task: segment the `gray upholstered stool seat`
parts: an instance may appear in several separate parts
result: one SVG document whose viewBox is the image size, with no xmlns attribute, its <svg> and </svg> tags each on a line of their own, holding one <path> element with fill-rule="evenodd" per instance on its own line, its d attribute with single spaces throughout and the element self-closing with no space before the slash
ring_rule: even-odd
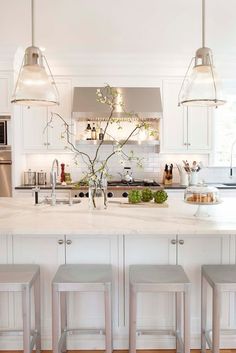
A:
<svg viewBox="0 0 236 353">
<path fill-rule="evenodd" d="M 39 353 L 41 349 L 41 341 L 40 332 L 41 328 L 40 317 L 40 267 L 37 265 L 25 264 L 11 264 L 7 265 L 3 264 L 0 267 L 0 292 L 22 292 L 22 303 L 23 325 L 23 330 L 0 330 L 0 336 L 16 334 L 23 334 L 23 345 L 24 353 L 28 353 L 32 352 L 33 348 L 36 347 L 36 352 Z M 35 317 L 35 330 L 31 330 L 31 290 L 32 286 L 34 289 L 34 295 Z"/>
<path fill-rule="evenodd" d="M 201 308 L 201 348 L 203 353 L 206 352 L 206 342 L 209 347 L 214 353 L 218 353 L 220 350 L 220 332 L 221 334 L 220 325 L 221 299 L 221 292 L 236 292 L 236 265 L 203 265 L 202 267 Z M 212 289 L 213 302 L 212 317 L 212 330 L 206 328 L 207 316 L 207 283 Z M 229 333 L 236 334 L 236 330 L 222 330 L 222 333 Z"/>
<path fill-rule="evenodd" d="M 190 310 L 189 306 L 190 298 L 190 282 L 182 267 L 178 265 L 131 265 L 129 270 L 130 276 L 130 334 L 130 353 L 136 353 L 136 337 L 137 331 L 136 322 L 137 300 L 137 296 L 138 292 L 172 292 L 176 293 L 176 329 L 173 334 L 176 336 L 176 340 L 177 352 L 190 353 Z M 137 330 L 140 335 L 143 331 L 147 334 L 167 334 L 166 330 Z M 184 314 L 184 334 L 183 332 L 184 339 L 182 340 L 181 332 L 182 326 L 182 310 Z M 184 308 L 182 308 L 182 296 L 183 298 Z"/>
<path fill-rule="evenodd" d="M 112 292 L 111 294 L 112 278 L 112 265 L 94 264 L 73 264 L 71 265 L 63 265 L 59 267 L 57 273 L 56 273 L 52 283 L 53 297 L 53 352 L 57 353 L 66 351 L 66 338 L 68 333 L 73 334 L 77 334 L 81 332 L 99 334 L 103 333 L 105 334 L 106 348 L 107 353 L 112 353 L 112 309 L 111 300 Z M 83 292 L 104 292 L 105 300 L 105 332 L 104 329 L 68 329 L 67 323 L 66 292 Z"/>
</svg>

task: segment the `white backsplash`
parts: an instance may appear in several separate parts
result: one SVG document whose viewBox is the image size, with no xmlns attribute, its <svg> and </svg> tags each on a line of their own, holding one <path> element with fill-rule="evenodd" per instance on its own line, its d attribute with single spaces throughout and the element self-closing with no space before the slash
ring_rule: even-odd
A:
<svg viewBox="0 0 236 353">
<path fill-rule="evenodd" d="M 178 170 L 176 167 L 176 163 L 180 162 L 184 159 L 188 159 L 190 162 L 195 160 L 200 161 L 206 166 L 208 165 L 208 155 L 179 155 L 159 154 L 154 151 L 154 147 L 132 146 L 126 146 L 125 152 L 129 153 L 131 149 L 136 157 L 137 156 L 142 159 L 143 168 L 137 166 L 135 162 L 125 162 L 123 165 L 119 156 L 112 157 L 109 163 L 109 172 L 113 177 L 113 179 L 120 179 L 119 173 L 123 171 L 123 166 L 130 166 L 132 169 L 134 177 L 142 179 L 147 178 L 156 180 L 160 182 L 162 181 L 162 177 L 165 164 L 174 163 L 173 176 L 173 181 L 177 183 L 179 182 L 179 175 Z M 30 169 L 33 171 L 38 171 L 43 170 L 47 173 L 49 182 L 49 175 L 52 162 L 54 158 L 58 159 L 60 164 L 65 163 L 67 172 L 70 172 L 74 181 L 80 180 L 83 175 L 83 171 L 86 171 L 86 166 L 81 160 L 79 166 L 75 165 L 73 154 L 66 154 L 29 154 L 25 155 L 25 170 Z M 210 168 L 205 168 L 200 172 L 199 177 L 211 182 L 218 182 L 223 179 L 223 175 L 227 173 L 222 170 L 225 168 L 214 168 L 213 173 Z M 100 159 L 103 161 L 111 150 L 111 146 L 104 146 Z M 91 155 L 91 147 L 84 147 L 83 150 Z M 215 172 L 216 169 L 219 174 L 219 180 L 217 180 L 217 176 Z M 23 181 L 23 170 L 22 172 L 22 183 Z"/>
</svg>

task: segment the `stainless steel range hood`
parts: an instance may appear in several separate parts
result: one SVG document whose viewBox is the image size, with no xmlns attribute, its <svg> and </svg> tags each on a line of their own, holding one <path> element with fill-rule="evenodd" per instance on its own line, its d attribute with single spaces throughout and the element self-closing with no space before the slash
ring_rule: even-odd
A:
<svg viewBox="0 0 236 353">
<path fill-rule="evenodd" d="M 124 88 L 117 88 L 117 89 L 121 95 L 124 105 L 126 112 L 133 112 L 138 113 L 141 118 L 157 119 L 162 117 L 162 106 L 161 101 L 160 88 L 136 88 L 126 87 Z M 73 105 L 72 110 L 74 118 L 106 118 L 109 116 L 110 110 L 106 104 L 102 104 L 96 101 L 96 91 L 98 87 L 75 87 L 74 90 Z M 113 115 L 115 117 L 125 117 L 125 113 L 117 110 Z"/>
</svg>

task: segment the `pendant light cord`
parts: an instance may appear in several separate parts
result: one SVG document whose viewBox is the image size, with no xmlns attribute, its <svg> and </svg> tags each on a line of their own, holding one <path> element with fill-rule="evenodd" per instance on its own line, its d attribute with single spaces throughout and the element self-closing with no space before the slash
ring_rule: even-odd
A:
<svg viewBox="0 0 236 353">
<path fill-rule="evenodd" d="M 32 46 L 34 46 L 34 0 L 31 0 L 31 34 L 32 38 L 31 36 L 32 42 Z"/>
<path fill-rule="evenodd" d="M 205 0 L 202 0 L 202 46 L 204 49 L 205 45 Z"/>
</svg>

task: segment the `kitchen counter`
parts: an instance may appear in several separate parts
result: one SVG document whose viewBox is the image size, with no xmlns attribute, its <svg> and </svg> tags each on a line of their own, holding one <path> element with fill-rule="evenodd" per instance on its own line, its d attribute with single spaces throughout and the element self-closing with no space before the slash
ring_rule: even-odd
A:
<svg viewBox="0 0 236 353">
<path fill-rule="evenodd" d="M 174 183 L 170 185 L 159 184 L 161 185 L 159 186 L 167 190 L 182 190 L 186 189 L 186 186 L 183 186 L 178 183 Z M 217 187 L 218 188 L 224 190 L 236 189 L 236 183 L 232 184 L 233 185 L 228 185 L 221 183 L 209 183 L 208 185 Z M 61 185 L 57 185 L 55 189 L 62 190 L 74 190 L 79 189 L 76 187 L 72 184 L 73 185 L 64 185 L 66 186 Z M 131 189 L 133 185 L 125 185 L 121 186 L 108 186 L 108 190 L 127 189 Z M 16 187 L 15 186 L 15 190 L 31 190 L 37 186 L 27 186 L 21 185 Z M 42 190 L 51 190 L 51 185 L 41 185 L 38 187 Z M 85 190 L 89 187 L 85 186 L 80 186 L 82 187 L 79 187 L 80 190 Z M 145 188 L 142 186 L 138 187 L 134 187 L 137 188 Z"/>
<path fill-rule="evenodd" d="M 148 234 L 229 234 L 236 233 L 236 228 L 235 205 L 236 199 L 232 197 L 225 197 L 222 204 L 206 206 L 211 216 L 206 218 L 199 219 L 193 216 L 198 206 L 184 203 L 181 195 L 170 194 L 168 200 L 168 207 L 164 208 L 160 206 L 155 207 L 136 205 L 130 205 L 122 206 L 119 202 L 127 202 L 127 200 L 121 199 L 113 199 L 109 202 L 107 210 L 101 210 L 89 211 L 87 199 L 82 199 L 82 202 L 71 206 L 67 205 L 60 205 L 52 206 L 43 204 L 35 206 L 33 198 L 0 198 L 0 233 L 49 234 Z"/>
<path fill-rule="evenodd" d="M 88 199 L 84 198 L 81 203 L 70 206 L 64 205 L 51 206 L 47 205 L 33 205 L 34 198 L 0 198 L 0 253 L 1 263 L 35 263 L 40 265 L 42 296 L 42 349 L 51 351 L 51 282 L 60 264 L 85 263 L 102 263 L 111 264 L 113 269 L 113 336 L 115 349 L 127 349 L 129 326 L 128 322 L 129 304 L 129 266 L 133 264 L 179 264 L 183 266 L 192 284 L 191 317 L 191 348 L 200 348 L 200 310 L 201 266 L 205 264 L 236 263 L 236 224 L 235 209 L 236 197 L 225 197 L 221 205 L 208 206 L 211 217 L 199 219 L 193 216 L 198 206 L 183 203 L 183 193 L 173 193 L 169 192 L 168 207 L 161 207 L 133 205 L 121 205 L 124 199 L 111 199 L 107 210 L 88 211 Z M 74 295 L 69 298 L 68 321 L 72 327 L 80 327 L 81 323 L 88 328 L 100 327 L 104 320 L 103 297 L 96 293 L 84 293 L 78 297 Z M 156 293 L 146 293 L 139 302 L 139 317 L 140 327 L 160 327 L 170 330 L 170 325 L 175 324 L 173 305 L 173 297 L 162 295 L 158 299 Z M 22 314 L 18 295 L 10 301 L 7 295 L 2 298 L 3 327 L 15 326 Z M 99 336 L 87 335 L 68 337 L 68 350 L 104 349 L 104 341 Z M 143 335 L 138 338 L 138 349 L 175 349 L 175 342 L 172 338 L 155 336 L 150 341 L 150 336 Z M 235 301 L 225 296 L 222 305 L 222 325 L 226 326 L 235 310 Z M 22 348 L 21 337 L 11 337 L 5 339 L 1 349 L 16 351 Z M 228 338 L 221 341 L 224 348 L 233 348 L 235 341 Z"/>
</svg>

